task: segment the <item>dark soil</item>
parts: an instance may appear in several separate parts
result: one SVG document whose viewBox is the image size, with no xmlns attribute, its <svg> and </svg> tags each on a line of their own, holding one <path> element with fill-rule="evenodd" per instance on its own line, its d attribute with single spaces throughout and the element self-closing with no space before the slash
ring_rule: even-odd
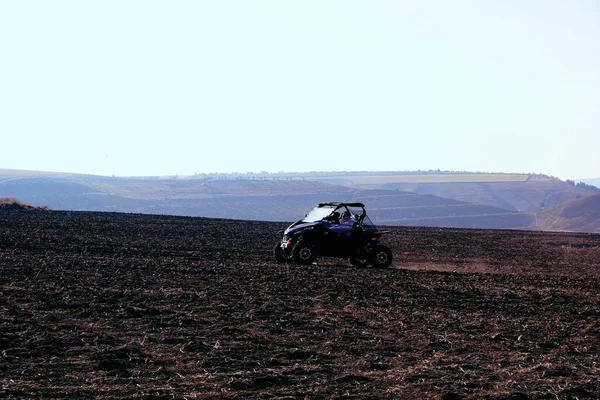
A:
<svg viewBox="0 0 600 400">
<path fill-rule="evenodd" d="M 188 399 L 197 398 L 266 398 L 541 399 L 600 399 L 600 235 L 588 234 L 397 227 L 383 238 L 395 255 L 394 268 L 383 270 L 352 268 L 347 260 L 324 259 L 311 266 L 276 265 L 271 252 L 285 224 L 260 222 L 124 214 L 7 210 L 0 212 L 0 398 Z"/>
</svg>

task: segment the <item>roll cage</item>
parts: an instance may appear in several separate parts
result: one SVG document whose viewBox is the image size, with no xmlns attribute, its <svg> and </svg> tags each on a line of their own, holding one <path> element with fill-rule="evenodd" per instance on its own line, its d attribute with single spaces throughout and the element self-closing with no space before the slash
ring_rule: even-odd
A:
<svg viewBox="0 0 600 400">
<path fill-rule="evenodd" d="M 309 212 L 302 221 L 305 222 L 314 222 L 322 220 L 334 223 L 340 223 L 339 219 L 344 213 L 348 213 L 353 222 L 353 227 L 371 230 L 376 230 L 376 228 L 367 216 L 364 204 L 359 202 L 328 202 L 326 203 L 319 203 L 318 206 Z"/>
</svg>

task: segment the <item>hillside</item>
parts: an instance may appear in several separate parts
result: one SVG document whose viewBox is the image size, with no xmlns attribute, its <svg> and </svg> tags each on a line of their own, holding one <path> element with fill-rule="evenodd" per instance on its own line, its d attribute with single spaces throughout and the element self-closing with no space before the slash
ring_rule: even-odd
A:
<svg viewBox="0 0 600 400">
<path fill-rule="evenodd" d="M 220 174 L 185 177 L 139 177 L 127 178 L 31 171 L 0 170 L 0 197 L 11 197 L 32 205 L 45 205 L 56 210 L 105 211 L 275 221 L 294 221 L 300 218 L 317 203 L 327 201 L 360 201 L 366 203 L 371 217 L 376 224 L 395 225 L 455 227 L 466 228 L 566 230 L 596 232 L 598 226 L 594 211 L 569 212 L 561 206 L 554 211 L 549 211 L 560 205 L 577 207 L 578 201 L 593 193 L 591 189 L 543 175 L 456 173 L 312 173 L 281 175 L 276 174 L 240 176 Z"/>
<path fill-rule="evenodd" d="M 543 212 L 538 215 L 538 228 L 544 230 L 568 231 L 591 232 L 600 233 L 600 194 L 594 194 L 583 198 L 565 202 Z"/>
<path fill-rule="evenodd" d="M 428 194 L 468 203 L 487 205 L 513 211 L 535 212 L 554 206 L 563 202 L 587 196 L 592 192 L 555 178 L 543 175 L 517 174 L 440 173 L 406 173 L 374 175 L 349 173 L 342 175 L 315 176 L 311 178 L 322 182 L 339 183 L 365 188 L 392 189 L 413 192 L 419 194 Z"/>
<path fill-rule="evenodd" d="M 435 226 L 446 226 L 476 228 L 503 228 L 526 229 L 533 224 L 533 215 L 488 205 L 473 204 L 432 195 L 395 190 L 367 189 L 333 184 L 306 179 L 213 179 L 209 177 L 169 178 L 126 178 L 104 177 L 86 175 L 30 173 L 23 171 L 0 170 L 0 196 L 10 196 L 34 204 L 46 204 L 53 209 L 85 211 L 112 211 L 138 213 L 277 221 L 296 221 L 321 201 L 361 201 L 368 205 L 369 214 L 375 223 L 390 225 Z"/>
<path fill-rule="evenodd" d="M 476 400 L 593 399 L 600 398 L 600 368 L 598 364 L 600 235 L 571 233 L 408 227 L 391 227 L 384 239 L 396 257 L 392 269 L 382 270 L 354 268 L 344 259 L 324 259 L 313 265 L 275 264 L 271 250 L 284 223 L 131 214 L 16 210 L 0 212 L 0 398 L 13 399 L 247 399 L 279 398 Z"/>
</svg>

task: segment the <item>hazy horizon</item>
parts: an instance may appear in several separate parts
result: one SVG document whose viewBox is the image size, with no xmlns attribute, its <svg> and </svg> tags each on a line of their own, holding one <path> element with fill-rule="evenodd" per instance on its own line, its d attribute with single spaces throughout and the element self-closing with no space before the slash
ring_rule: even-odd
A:
<svg viewBox="0 0 600 400">
<path fill-rule="evenodd" d="M 214 172 L 401 171 L 429 170 L 542 174 L 575 180 L 599 177 L 600 110 L 600 3 L 593 0 L 573 2 L 532 0 L 528 2 L 459 0 L 455 2 L 382 0 L 365 3 L 357 1 L 293 2 L 235 0 L 224 2 L 189 1 L 167 2 L 134 0 L 126 2 L 37 1 L 0 3 L 0 47 L 4 53 L 0 69 L 0 168 L 115 176 L 184 176 Z"/>
<path fill-rule="evenodd" d="M 224 174 L 233 177 L 237 176 L 246 177 L 251 177 L 253 173 L 258 176 L 262 174 L 268 175 L 288 177 L 299 176 L 312 173 L 319 174 L 351 174 L 355 173 L 360 174 L 392 174 L 396 173 L 401 174 L 423 174 L 440 173 L 484 175 L 504 174 L 509 175 L 530 175 L 535 173 L 522 173 L 517 172 L 509 173 L 498 171 L 464 171 L 434 170 L 398 170 L 394 171 L 388 170 L 383 171 L 365 170 L 360 171 L 356 170 L 338 170 L 326 171 L 322 170 L 306 171 L 239 171 L 227 172 L 211 171 L 187 175 L 183 174 L 163 175 L 118 175 L 84 174 L 75 172 L 63 171 L 28 170 L 4 168 L 0 168 L 0 172 L 5 171 L 14 171 L 44 175 L 45 174 L 85 175 L 112 178 L 136 179 L 137 178 L 157 178 L 161 179 L 192 178 L 196 176 L 207 176 L 219 174 Z M 584 182 L 595 186 L 600 187 L 600 177 L 588 177 L 586 178 L 567 178 L 576 182 Z M 561 179 L 561 178 L 546 174 L 534 174 L 537 175 L 543 175 Z"/>
</svg>

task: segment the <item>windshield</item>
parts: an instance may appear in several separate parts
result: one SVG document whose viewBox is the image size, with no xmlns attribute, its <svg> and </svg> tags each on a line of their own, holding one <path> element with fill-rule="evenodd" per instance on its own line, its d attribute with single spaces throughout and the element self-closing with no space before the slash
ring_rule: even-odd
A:
<svg viewBox="0 0 600 400">
<path fill-rule="evenodd" d="M 331 214 L 331 212 L 336 208 L 332 206 L 327 206 L 325 207 L 316 207 L 307 214 L 303 220 L 305 222 L 312 222 L 319 221 Z"/>
</svg>

